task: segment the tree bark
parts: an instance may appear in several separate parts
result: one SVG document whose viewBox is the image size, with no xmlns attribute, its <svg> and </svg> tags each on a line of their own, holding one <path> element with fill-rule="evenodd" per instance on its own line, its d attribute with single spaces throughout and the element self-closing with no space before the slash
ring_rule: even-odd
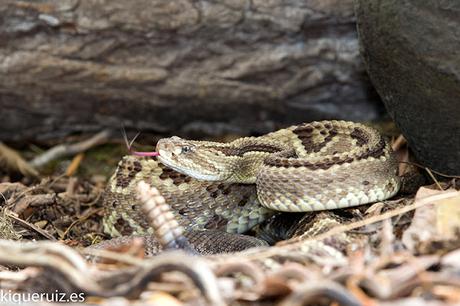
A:
<svg viewBox="0 0 460 306">
<path fill-rule="evenodd" d="M 326 118 L 365 120 L 375 119 L 384 112 L 377 96 L 372 90 L 366 77 L 359 55 L 352 1 L 334 0 L 245 0 L 178 0 L 172 1 L 150 0 L 62 0 L 24 1 L 4 0 L 0 2 L 0 106 L 2 117 L 0 140 L 43 140 L 83 131 L 94 131 L 109 127 L 117 128 L 123 123 L 128 127 L 154 132 L 192 135 L 263 133 L 289 124 Z"/>
</svg>

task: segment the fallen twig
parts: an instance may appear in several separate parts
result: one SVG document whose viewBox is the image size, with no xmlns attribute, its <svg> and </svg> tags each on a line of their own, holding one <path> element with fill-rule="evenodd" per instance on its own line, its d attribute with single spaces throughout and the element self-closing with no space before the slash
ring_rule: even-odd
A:
<svg viewBox="0 0 460 306">
<path fill-rule="evenodd" d="M 450 175 L 437 171 L 434 170 L 420 164 L 413 162 L 406 161 L 402 161 L 399 163 L 403 163 L 407 164 L 412 165 L 425 170 L 428 171 L 428 170 L 433 173 L 440 176 L 448 178 L 455 178 L 460 179 L 460 176 L 456 175 Z"/>
<path fill-rule="evenodd" d="M 134 266 L 139 266 L 142 264 L 143 260 L 128 253 L 122 253 L 108 250 L 104 249 L 100 249 L 89 247 L 84 249 L 80 250 L 81 253 L 87 255 L 93 256 L 95 257 L 99 257 L 103 259 L 107 259 L 112 260 L 116 262 L 122 263 Z"/>
<path fill-rule="evenodd" d="M 56 202 L 56 194 L 52 193 L 47 194 L 30 194 L 19 196 L 15 198 L 8 204 L 12 206 L 12 211 L 17 214 L 21 214 L 28 208 L 32 206 L 45 206 L 50 205 Z"/>
<path fill-rule="evenodd" d="M 0 143 L 0 166 L 10 170 L 16 171 L 26 176 L 34 177 L 38 177 L 39 175 L 38 171 L 35 169 L 33 164 L 29 163 L 23 159 L 21 155 L 1 142 Z"/>
<path fill-rule="evenodd" d="M 5 210 L 5 214 L 10 218 L 23 227 L 34 231 L 46 238 L 53 241 L 54 241 L 58 240 L 53 236 L 47 232 L 36 226 L 16 216 L 16 214 L 7 210 Z"/>
<path fill-rule="evenodd" d="M 392 146 L 392 150 L 395 151 L 399 150 L 400 148 L 406 144 L 407 144 L 407 142 L 405 138 L 401 133 L 394 141 L 391 146 Z"/>
<path fill-rule="evenodd" d="M 317 299 L 324 297 L 337 302 L 341 305 L 352 306 L 359 306 L 363 304 L 341 285 L 337 283 L 330 281 L 318 281 L 313 283 L 306 283 L 301 286 L 295 291 L 282 301 L 279 305 L 282 306 L 297 306 L 306 305 L 319 300 Z"/>
<path fill-rule="evenodd" d="M 75 156 L 70 164 L 67 168 L 65 172 L 66 175 L 68 176 L 72 176 L 77 170 L 83 159 L 84 155 L 84 153 L 80 153 Z"/>
<path fill-rule="evenodd" d="M 429 168 L 425 167 L 425 170 L 429 175 L 435 183 L 439 190 L 443 191 L 444 190 L 438 181 L 435 177 L 432 172 Z"/>
<path fill-rule="evenodd" d="M 0 240 L 0 265 L 31 266 L 43 268 L 47 274 L 41 283 L 59 284 L 60 288 L 65 288 L 74 292 L 82 292 L 92 296 L 110 297 L 115 296 L 137 297 L 146 287 L 149 282 L 156 279 L 166 272 L 177 271 L 181 272 L 188 276 L 201 292 L 210 305 L 216 305 L 221 306 L 225 305 L 217 285 L 217 281 L 208 264 L 201 258 L 188 256 L 176 252 L 166 253 L 143 261 L 134 269 L 123 270 L 111 275 L 96 279 L 94 274 L 88 274 L 90 268 L 87 262 L 74 250 L 63 244 L 44 241 L 27 243 L 7 240 Z"/>
<path fill-rule="evenodd" d="M 93 215 L 98 213 L 102 211 L 104 209 L 102 208 L 97 208 L 95 209 L 91 209 L 87 211 L 84 215 L 80 217 L 76 220 L 72 222 L 60 236 L 61 239 L 65 239 L 70 230 L 77 224 L 81 222 L 86 220 Z"/>
<path fill-rule="evenodd" d="M 48 150 L 42 154 L 34 158 L 30 163 L 33 167 L 41 167 L 51 161 L 61 157 L 66 156 L 77 154 L 85 151 L 107 140 L 113 131 L 110 130 L 103 130 L 89 139 L 73 144 L 62 144 L 54 147 Z"/>
</svg>

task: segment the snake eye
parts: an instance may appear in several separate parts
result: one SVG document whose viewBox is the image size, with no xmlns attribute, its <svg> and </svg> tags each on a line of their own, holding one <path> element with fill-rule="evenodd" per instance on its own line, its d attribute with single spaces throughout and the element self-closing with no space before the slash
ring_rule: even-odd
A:
<svg viewBox="0 0 460 306">
<path fill-rule="evenodd" d="M 183 146 L 181 150 L 181 153 L 188 153 L 192 151 L 192 148 L 189 146 Z"/>
</svg>

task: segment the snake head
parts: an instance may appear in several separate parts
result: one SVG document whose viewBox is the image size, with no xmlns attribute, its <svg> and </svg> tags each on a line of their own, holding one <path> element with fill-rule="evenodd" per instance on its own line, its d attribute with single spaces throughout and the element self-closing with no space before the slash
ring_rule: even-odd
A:
<svg viewBox="0 0 460 306">
<path fill-rule="evenodd" d="M 156 150 L 159 154 L 158 158 L 161 163 L 179 172 L 199 180 L 214 181 L 224 181 L 232 174 L 227 169 L 229 163 L 223 163 L 219 159 L 219 154 L 212 149 L 214 142 L 190 141 L 174 136 L 169 138 L 160 139 L 156 146 Z"/>
</svg>

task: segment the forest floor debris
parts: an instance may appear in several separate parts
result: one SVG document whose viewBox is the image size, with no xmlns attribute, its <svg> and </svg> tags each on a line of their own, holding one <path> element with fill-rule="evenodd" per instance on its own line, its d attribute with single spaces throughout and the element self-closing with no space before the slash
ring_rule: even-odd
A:
<svg viewBox="0 0 460 306">
<path fill-rule="evenodd" d="M 41 181 L 26 180 L 15 182 L 6 173 L 0 181 L 0 201 L 2 205 L 0 220 L 0 289 L 21 292 L 55 292 L 83 294 L 87 303 L 133 305 L 143 304 L 160 305 L 306 305 L 315 304 L 338 305 L 452 305 L 460 303 L 460 265 L 459 215 L 460 196 L 458 178 L 448 178 L 418 189 L 416 194 L 399 195 L 398 198 L 367 206 L 364 220 L 332 229 L 312 239 L 295 238 L 270 248 L 252 249 L 240 253 L 206 256 L 191 256 L 179 251 L 165 253 L 154 258 L 144 257 L 142 244 L 134 241 L 129 248 L 110 250 L 90 250 L 85 247 L 108 238 L 102 231 L 101 219 L 103 214 L 100 200 L 108 174 L 85 176 L 80 164 L 92 163 L 80 157 L 72 163 L 65 162 L 62 170 Z M 308 253 L 310 243 L 320 243 L 343 232 L 357 231 L 369 233 L 366 243 L 349 245 L 341 257 Z M 97 262 L 91 259 L 95 254 L 104 259 Z"/>
</svg>

